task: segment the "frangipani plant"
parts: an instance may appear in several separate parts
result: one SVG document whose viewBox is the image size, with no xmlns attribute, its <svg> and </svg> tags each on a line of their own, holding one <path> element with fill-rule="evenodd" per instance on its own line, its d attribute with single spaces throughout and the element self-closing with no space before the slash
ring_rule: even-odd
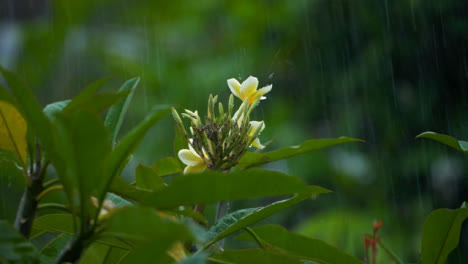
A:
<svg viewBox="0 0 468 264">
<path fill-rule="evenodd" d="M 0 138 L 0 147 L 9 163 L 18 164 L 10 167 L 8 172 L 25 177 L 25 194 L 17 212 L 17 220 L 14 227 L 7 221 L 0 221 L 0 259 L 10 262 L 47 263 L 175 263 L 298 263 L 309 260 L 325 263 L 362 263 L 359 259 L 319 240 L 302 237 L 276 225 L 248 227 L 288 207 L 330 191 L 318 186 L 308 185 L 301 179 L 281 173 L 253 167 L 339 144 L 361 140 L 346 137 L 309 140 L 299 145 L 262 153 L 251 151 L 264 148 L 259 139 L 259 134 L 265 127 L 264 121 L 251 121 L 250 115 L 265 94 L 271 90 L 271 85 L 257 90 L 258 80 L 251 76 L 241 84 L 233 79 L 228 80 L 228 85 L 233 93 L 226 108 L 213 96 L 209 96 L 207 116 L 203 120 L 196 111 L 186 110 L 181 116 L 190 120 L 190 127 L 185 130 L 181 117 L 172 109 L 180 134 L 176 134 L 176 143 L 175 157 L 166 157 L 149 166 L 140 164 L 136 169 L 132 185 L 121 177 L 122 170 L 148 130 L 171 110 L 168 106 L 159 106 L 144 120 L 119 141 L 117 135 L 139 79 L 135 78 L 125 83 L 118 93 L 96 93 L 107 79 L 94 82 L 73 99 L 50 104 L 42 109 L 25 83 L 14 73 L 1 69 L 12 93 L 2 87 L 0 94 L 0 134 L 8 136 Z M 211 227 L 205 218 L 204 205 L 246 199 L 274 196 L 291 197 L 259 208 L 249 208 L 218 214 L 217 220 Z M 220 240 L 244 230 L 243 239 L 253 239 L 261 247 L 243 250 L 223 249 Z M 242 100 L 238 108 L 234 107 L 234 95 Z M 280 241 L 297 243 L 302 247 L 290 247 Z M 24 147 L 19 151 L 11 146 L 28 146 L 24 156 Z M 55 167 L 56 175 L 45 170 L 50 166 Z M 109 108 L 106 117 L 102 120 L 99 114 Z M 13 122 L 19 113 L 24 121 Z M 62 193 L 54 199 L 51 193 Z M 187 166 L 183 169 L 178 159 Z M 279 235 L 283 240 L 274 240 Z"/>
</svg>

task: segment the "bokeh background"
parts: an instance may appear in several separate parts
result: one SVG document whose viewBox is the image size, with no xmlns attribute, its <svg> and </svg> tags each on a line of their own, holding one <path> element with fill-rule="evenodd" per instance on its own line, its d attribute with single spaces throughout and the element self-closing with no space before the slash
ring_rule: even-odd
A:
<svg viewBox="0 0 468 264">
<path fill-rule="evenodd" d="M 227 1 L 211 0 L 189 1 L 122 0 L 110 1 L 0 0 L 0 64 L 20 74 L 32 88 L 42 105 L 71 98 L 92 81 L 107 76 L 114 76 L 103 89 L 115 91 L 126 79 L 139 75 L 142 79 L 123 127 L 123 134 L 137 124 L 155 104 L 169 104 L 205 113 L 208 94 L 219 94 L 221 101 L 227 102 L 230 93 L 225 81 L 232 77 L 242 80 L 251 75 L 258 77 L 261 85 L 273 84 L 273 89 L 255 112 L 255 120 L 265 120 L 266 128 L 261 137 L 261 141 L 275 140 L 268 150 L 296 144 L 311 138 L 348 136 L 366 139 L 366 143 L 339 146 L 268 165 L 268 169 L 279 170 L 330 189 L 335 192 L 300 204 L 266 220 L 270 223 L 280 223 L 291 229 L 309 236 L 317 237 L 358 256 L 363 257 L 363 233 L 371 233 L 373 219 L 383 219 L 381 237 L 395 252 L 411 263 L 417 263 L 423 221 L 432 209 L 443 207 L 456 208 L 468 197 L 467 159 L 461 154 L 433 142 L 415 138 L 419 133 L 429 130 L 452 135 L 460 139 L 468 139 L 468 2 L 461 0 L 367 0 Z M 161 158 L 173 155 L 174 122 L 169 116 L 150 131 L 124 174 L 130 180 L 137 163 L 150 165 Z M 1 175 L 2 218 L 12 218 L 22 190 L 22 179 Z M 468 259 L 468 231 L 465 223 L 460 246 L 451 256 L 449 263 L 465 263 Z M 273 200 L 233 202 L 232 209 L 262 205 Z M 381 252 L 381 263 L 388 261 Z M 239 246 L 232 238 L 228 243 Z"/>
</svg>

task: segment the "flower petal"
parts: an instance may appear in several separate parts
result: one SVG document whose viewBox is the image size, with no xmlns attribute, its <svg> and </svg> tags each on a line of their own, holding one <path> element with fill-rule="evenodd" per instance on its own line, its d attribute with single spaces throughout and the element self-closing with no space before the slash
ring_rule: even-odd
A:
<svg viewBox="0 0 468 264">
<path fill-rule="evenodd" d="M 258 85 L 258 80 L 256 77 L 250 76 L 242 83 L 240 90 L 241 95 L 242 97 L 240 98 L 244 101 L 247 98 L 251 96 L 257 89 Z"/>
<path fill-rule="evenodd" d="M 260 121 L 250 121 L 249 123 L 251 126 L 250 136 L 254 135 L 253 134 L 260 125 L 262 125 L 261 130 L 260 128 L 260 132 L 264 130 L 265 126 L 265 123 Z"/>
<path fill-rule="evenodd" d="M 260 97 L 260 100 L 266 99 L 267 98 L 262 95 L 264 95 L 272 90 L 272 85 L 268 85 L 258 90 L 249 96 L 249 105 L 255 101 L 256 99 Z"/>
<path fill-rule="evenodd" d="M 234 78 L 232 78 L 227 80 L 227 83 L 232 93 L 239 98 L 241 98 L 241 84 Z"/>
<path fill-rule="evenodd" d="M 257 138 L 252 142 L 251 146 L 252 146 L 258 149 L 264 149 L 265 147 L 265 146 L 261 144 L 259 138 Z"/>
<path fill-rule="evenodd" d="M 207 164 L 203 162 L 195 166 L 186 166 L 184 170 L 184 174 L 198 173 L 202 172 L 207 168 Z"/>
<path fill-rule="evenodd" d="M 185 164 L 191 166 L 195 166 L 201 164 L 199 163 L 204 163 L 203 159 L 198 155 L 190 150 L 186 149 L 183 149 L 178 152 L 178 156 L 181 161 Z"/>
</svg>

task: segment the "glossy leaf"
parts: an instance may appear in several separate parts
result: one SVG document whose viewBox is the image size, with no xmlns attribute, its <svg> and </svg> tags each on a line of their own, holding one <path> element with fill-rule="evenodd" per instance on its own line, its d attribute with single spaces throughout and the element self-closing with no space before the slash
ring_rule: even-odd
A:
<svg viewBox="0 0 468 264">
<path fill-rule="evenodd" d="M 246 263 L 267 264 L 280 264 L 287 263 L 296 264 L 294 263 L 300 264 L 304 262 L 295 257 L 290 255 L 273 252 L 260 249 L 242 249 L 240 250 L 227 250 L 221 253 L 215 255 L 210 258 L 210 261 L 217 263 L 223 263 L 242 264 Z"/>
<path fill-rule="evenodd" d="M 428 131 L 430 132 L 425 132 L 420 134 L 415 138 L 426 138 L 434 140 L 457 150 L 465 154 L 468 154 L 468 142 L 464 141 L 458 140 L 450 136 Z"/>
<path fill-rule="evenodd" d="M 378 242 L 379 246 L 387 253 L 394 262 L 396 264 L 402 264 L 404 263 L 389 247 L 383 242 L 381 238 L 380 238 Z"/>
<path fill-rule="evenodd" d="M 63 112 L 85 111 L 92 112 L 90 113 L 98 114 L 102 112 L 112 106 L 118 102 L 123 98 L 128 95 L 129 91 L 123 91 L 125 92 L 113 93 L 102 93 L 93 95 L 86 100 L 82 102 L 74 104 L 71 107 L 70 105 L 73 101 L 64 108 Z"/>
<path fill-rule="evenodd" d="M 47 117 L 52 121 L 56 120 L 56 116 L 59 112 L 60 114 L 64 108 L 72 101 L 70 100 L 63 100 L 65 101 L 60 101 L 53 103 L 49 104 L 44 108 L 44 112 Z"/>
<path fill-rule="evenodd" d="M 125 250 L 114 247 L 110 247 L 105 259 L 102 263 L 105 264 L 111 264 L 120 263 L 120 261 L 127 253 L 128 255 L 128 250 Z"/>
<path fill-rule="evenodd" d="M 174 236 L 178 239 L 185 240 L 190 240 L 192 237 L 189 230 L 184 225 L 162 217 L 154 210 L 150 208 L 136 207 L 124 207 L 118 210 L 113 211 L 102 223 L 105 228 L 101 236 L 112 236 L 131 241 L 137 245 L 152 241 L 154 239 L 170 236 Z"/>
<path fill-rule="evenodd" d="M 338 138 L 314 139 L 306 141 L 299 145 L 287 147 L 272 151 L 264 153 L 248 152 L 242 157 L 236 167 L 244 169 L 283 159 L 289 158 L 298 155 L 308 152 L 318 150 L 336 145 L 341 144 L 352 142 L 365 142 L 362 140 L 353 138 L 345 137 L 340 137 Z"/>
<path fill-rule="evenodd" d="M 3 101 L 7 102 L 15 106 L 16 108 L 16 101 L 12 94 L 4 87 L 0 84 L 0 100 Z"/>
<path fill-rule="evenodd" d="M 203 173 L 181 176 L 173 180 L 167 187 L 160 191 L 153 194 L 143 203 L 161 209 L 168 209 L 177 207 L 181 205 L 192 205 L 200 203 L 210 203 L 220 201 L 226 201 L 269 196 L 287 195 L 306 192 L 308 188 L 301 179 L 287 175 L 283 173 L 257 169 L 226 173 L 215 171 L 207 171 Z"/>
<path fill-rule="evenodd" d="M 80 264 L 97 263 L 103 263 L 105 260 L 110 249 L 110 247 L 106 245 L 104 245 L 100 243 L 91 243 L 93 244 L 89 245 L 83 253 L 82 256 L 79 261 Z"/>
<path fill-rule="evenodd" d="M 256 235 L 269 244 L 301 259 L 306 259 L 325 264 L 340 264 L 345 263 L 350 264 L 357 263 L 362 264 L 363 262 L 351 255 L 320 240 L 307 237 L 291 232 L 280 226 L 276 225 L 263 225 L 265 226 L 254 227 L 253 230 L 256 234 Z M 251 235 L 244 233 L 239 236 L 239 239 L 252 240 Z"/>
<path fill-rule="evenodd" d="M 235 212 L 223 218 L 214 226 L 210 230 L 210 242 L 205 245 L 205 248 L 224 238 L 225 237 L 230 235 L 264 219 L 278 212 L 310 198 L 315 197 L 320 194 L 329 193 L 330 191 L 324 188 L 317 186 L 308 186 L 308 191 L 285 200 L 279 201 L 263 207 L 247 209 L 243 209 L 240 214 L 234 215 Z"/>
<path fill-rule="evenodd" d="M 61 154 L 53 157 L 53 161 L 66 194 L 71 208 L 81 207 L 80 215 L 83 222 L 92 219 L 97 212 L 97 208 L 91 203 L 91 197 L 93 196 L 99 199 L 106 190 L 110 176 L 104 169 L 105 162 L 110 153 L 111 147 L 108 131 L 98 117 L 87 112 L 76 112 L 57 116 L 56 125 L 56 150 Z"/>
<path fill-rule="evenodd" d="M 6 150 L 14 153 L 17 158 L 22 162 L 22 166 L 26 166 L 27 162 L 27 141 L 26 136 L 27 130 L 27 126 L 26 122 L 21 115 L 17 109 L 12 105 L 4 101 L 0 101 L 0 149 Z"/>
<path fill-rule="evenodd" d="M 139 164 L 136 169 L 135 175 L 136 181 L 136 186 L 141 189 L 144 189 L 152 191 L 157 191 L 162 189 L 166 187 L 166 185 L 159 175 L 150 167 L 145 166 L 141 164 Z"/>
<path fill-rule="evenodd" d="M 182 168 L 179 161 L 176 158 L 172 157 L 167 157 L 158 161 L 152 165 L 152 167 L 157 174 L 157 175 L 161 176 L 165 176 L 180 173 L 182 172 Z"/>
<path fill-rule="evenodd" d="M 72 214 L 50 214 L 42 216 L 35 219 L 33 226 L 33 232 L 30 237 L 36 237 L 40 234 L 46 232 L 57 233 L 61 233 L 70 235 L 70 236 L 74 234 L 73 225 Z M 127 250 L 129 249 L 129 245 L 115 238 L 111 237 L 102 237 L 98 239 L 97 238 L 97 242 L 105 245 L 109 245 L 118 248 Z"/>
<path fill-rule="evenodd" d="M 47 118 L 35 97 L 31 91 L 20 77 L 15 74 L 0 67 L 0 69 L 17 101 L 19 109 L 23 116 L 26 120 L 28 125 L 28 129 L 32 129 L 39 138 L 42 144 L 43 149 L 49 152 L 53 152 L 54 150 L 50 120 Z"/>
<path fill-rule="evenodd" d="M 72 239 L 73 237 L 72 235 L 64 233 L 62 233 L 57 235 L 57 236 L 41 249 L 39 258 L 41 263 L 45 264 L 54 263 L 56 258 L 60 255 L 61 251 L 65 248 Z"/>
<path fill-rule="evenodd" d="M 119 131 L 123 121 L 129 105 L 133 97 L 134 92 L 141 78 L 137 77 L 131 79 L 127 81 L 120 87 L 119 92 L 123 92 L 128 91 L 128 95 L 124 98 L 117 104 L 111 107 L 107 113 L 105 121 L 105 125 L 109 130 L 111 132 L 112 142 L 115 143 Z"/>
<path fill-rule="evenodd" d="M 167 106 L 160 106 L 155 108 L 151 114 L 126 136 L 123 138 L 117 146 L 112 152 L 107 165 L 107 173 L 113 176 L 117 175 L 120 170 L 124 167 L 126 162 L 128 158 L 136 149 L 139 144 L 142 140 L 148 130 L 157 122 L 170 112 L 170 108 Z"/>
<path fill-rule="evenodd" d="M 208 255 L 207 253 L 201 253 L 199 254 L 190 256 L 176 263 L 179 264 L 205 264 L 207 259 Z"/>
<path fill-rule="evenodd" d="M 38 252 L 34 246 L 28 241 L 10 225 L 4 220 L 0 220 L 0 260 L 5 260 L 9 262 L 24 263 L 30 263 L 35 260 Z"/>
<path fill-rule="evenodd" d="M 450 252 L 454 250 L 457 246 L 459 241 L 461 226 L 462 224 L 468 216 L 468 208 L 461 208 L 453 210 L 447 209 L 439 209 L 432 212 L 426 219 L 423 226 L 423 232 L 421 246 L 421 255 L 422 261 L 426 264 L 444 264 Z"/>
<path fill-rule="evenodd" d="M 120 177 L 114 177 L 114 178 L 110 187 L 110 191 L 123 198 L 135 201 L 142 201 L 148 198 L 151 193 L 151 192 L 145 190 L 137 189 L 122 178 Z"/>
<path fill-rule="evenodd" d="M 71 102 L 67 105 L 65 109 L 73 108 L 77 105 L 82 104 L 89 100 L 92 96 L 96 94 L 96 93 L 110 78 L 111 77 L 106 77 L 95 81 L 90 84 L 85 88 L 77 95 L 73 98 Z"/>
</svg>

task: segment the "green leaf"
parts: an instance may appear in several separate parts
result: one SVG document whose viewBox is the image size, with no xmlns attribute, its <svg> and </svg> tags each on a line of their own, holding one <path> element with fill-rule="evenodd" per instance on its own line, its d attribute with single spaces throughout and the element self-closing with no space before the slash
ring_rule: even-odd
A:
<svg viewBox="0 0 468 264">
<path fill-rule="evenodd" d="M 166 187 L 166 185 L 159 175 L 155 173 L 155 171 L 150 167 L 145 166 L 141 164 L 139 164 L 136 169 L 135 178 L 136 176 L 136 184 L 137 188 L 144 189 L 152 191 L 157 191 L 162 189 Z"/>
<path fill-rule="evenodd" d="M 0 67 L 0 70 L 5 78 L 12 92 L 15 97 L 21 112 L 26 120 L 29 128 L 33 130 L 39 138 L 42 144 L 43 149 L 49 152 L 53 152 L 54 150 L 51 125 L 49 119 L 46 117 L 34 95 L 21 78 L 15 74 Z"/>
<path fill-rule="evenodd" d="M 199 254 L 190 256 L 176 263 L 179 264 L 205 264 L 207 259 L 208 255 L 207 253 L 201 253 Z"/>
<path fill-rule="evenodd" d="M 227 263 L 238 264 L 250 263 L 261 264 L 279 264 L 288 263 L 295 264 L 295 263 L 299 264 L 304 263 L 297 258 L 288 255 L 275 252 L 268 251 L 260 249 L 242 249 L 240 250 L 227 250 L 221 253 L 215 255 L 210 258 L 210 261 L 223 264 Z"/>
<path fill-rule="evenodd" d="M 56 117 L 57 114 L 62 112 L 62 110 L 72 101 L 70 100 L 63 100 L 65 101 L 60 101 L 49 104 L 43 110 L 45 114 L 51 121 L 55 121 Z"/>
<path fill-rule="evenodd" d="M 115 149 L 111 153 L 107 166 L 107 170 L 109 174 L 113 176 L 117 175 L 120 170 L 125 166 L 125 162 L 128 158 L 136 149 L 139 144 L 142 140 L 148 130 L 157 122 L 170 112 L 170 108 L 167 106 L 159 106 L 154 109 L 152 114 L 151 114 L 126 136 L 122 139 Z"/>
<path fill-rule="evenodd" d="M 16 107 L 17 102 L 10 92 L 4 87 L 0 84 L 0 100 L 5 101 L 15 106 Z"/>
<path fill-rule="evenodd" d="M 110 247 L 102 244 L 100 243 L 93 243 L 87 247 L 79 261 L 80 264 L 97 263 L 103 263 L 105 260 L 110 249 Z"/>
<path fill-rule="evenodd" d="M 9 224 L 4 220 L 0 220 L 0 260 L 5 260 L 11 262 L 29 263 L 33 263 L 36 258 L 37 254 L 36 248 L 19 233 Z"/>
<path fill-rule="evenodd" d="M 77 105 L 82 104 L 89 100 L 106 82 L 110 79 L 110 77 L 106 77 L 95 81 L 90 84 L 79 93 L 78 95 L 73 98 L 71 102 L 67 105 L 65 109 L 72 108 L 76 106 Z"/>
<path fill-rule="evenodd" d="M 98 117 L 87 112 L 75 112 L 71 113 L 57 115 L 55 130 L 56 128 L 56 146 L 57 152 L 61 154 L 51 157 L 60 179 L 63 185 L 70 204 L 70 208 L 75 209 L 73 213 L 77 214 L 76 207 L 81 208 L 79 214 L 82 221 L 87 221 L 94 218 L 97 213 L 97 208 L 92 204 L 91 199 L 92 195 L 100 200 L 106 190 L 111 175 L 107 173 L 104 169 L 105 162 L 108 157 L 111 150 L 111 146 L 108 132 L 101 121 Z"/>
<path fill-rule="evenodd" d="M 14 158 L 10 152 L 6 152 L 6 154 L 10 154 L 13 157 L 7 158 L 0 156 L 0 202 L 0 219 L 4 219 L 9 220 L 12 224 L 15 220 L 19 204 L 25 187 L 25 183 L 24 176 L 18 167 L 14 162 L 9 162 Z"/>
<path fill-rule="evenodd" d="M 236 167 L 244 169 L 283 159 L 289 158 L 298 155 L 308 152 L 317 150 L 340 144 L 352 142 L 365 142 L 362 140 L 353 138 L 345 137 L 340 137 L 338 138 L 314 139 L 306 141 L 301 144 L 296 146 L 292 146 L 283 148 L 269 152 L 264 153 L 248 152 L 242 157 Z"/>
<path fill-rule="evenodd" d="M 124 250 L 114 247 L 110 247 L 106 257 L 104 261 L 101 263 L 106 264 L 111 264 L 120 263 L 120 261 L 127 253 L 128 255 L 128 250 Z"/>
<path fill-rule="evenodd" d="M 129 94 L 122 100 L 117 104 L 111 107 L 108 112 L 105 121 L 105 125 L 109 130 L 111 132 L 112 142 L 115 143 L 119 131 L 123 121 L 129 105 L 133 97 L 134 92 L 140 80 L 138 76 L 127 81 L 121 86 L 119 90 L 120 92 L 129 91 Z"/>
<path fill-rule="evenodd" d="M 357 263 L 362 264 L 363 262 L 351 255 L 320 240 L 307 237 L 291 232 L 290 232 L 281 226 L 275 225 L 266 225 L 257 227 L 251 229 L 263 240 L 269 244 L 275 247 L 283 250 L 287 253 L 298 257 L 298 258 L 311 260 L 318 263 L 329 264 L 340 264 L 345 263 L 350 264 Z M 243 233 L 237 238 L 251 241 L 252 239 L 250 235 L 246 233 Z"/>
<path fill-rule="evenodd" d="M 457 150 L 465 154 L 468 154 L 468 142 L 464 141 L 458 140 L 450 136 L 433 132 L 427 131 L 429 132 L 424 132 L 415 137 L 418 138 L 426 138 L 434 140 Z"/>
<path fill-rule="evenodd" d="M 39 234 L 46 232 L 55 233 L 61 233 L 70 235 L 70 236 L 74 234 L 73 225 L 73 216 L 70 214 L 49 214 L 47 215 L 41 216 L 35 219 L 33 226 L 33 233 L 30 237 L 35 237 Z M 107 245 L 126 250 L 130 249 L 129 245 L 113 237 L 101 237 L 95 241 L 105 245 Z"/>
<path fill-rule="evenodd" d="M 238 200 L 250 198 L 261 197 L 284 195 L 306 192 L 308 188 L 301 179 L 287 175 L 283 173 L 257 169 L 226 173 L 215 171 L 207 171 L 203 173 L 180 176 L 172 181 L 167 187 L 158 192 L 153 193 L 147 200 L 142 203 L 153 206 L 160 209 L 168 209 L 177 207 L 181 205 L 192 205 L 202 203 L 208 203 L 220 201 Z"/>
<path fill-rule="evenodd" d="M 129 206 L 133 205 L 132 203 L 119 196 L 112 193 L 107 193 L 106 198 L 112 201 L 116 207 Z"/>
<path fill-rule="evenodd" d="M 426 219 L 423 226 L 423 232 L 421 246 L 421 255 L 422 261 L 426 264 L 444 264 L 450 252 L 454 250 L 457 246 L 459 241 L 461 226 L 464 221 L 468 216 L 468 208 L 461 208 L 453 210 L 447 209 L 442 209 L 434 210 Z"/>
<path fill-rule="evenodd" d="M 41 263 L 45 264 L 54 263 L 56 258 L 60 255 L 61 251 L 66 247 L 68 243 L 72 240 L 73 236 L 69 234 L 62 233 L 57 235 L 57 236 L 41 249 L 39 258 Z"/>
<path fill-rule="evenodd" d="M 27 163 L 27 140 L 26 136 L 27 130 L 27 126 L 26 122 L 21 115 L 17 109 L 12 105 L 4 101 L 0 101 L 0 149 L 6 150 L 11 152 L 15 154 L 19 161 L 21 161 L 23 167 L 25 168 Z"/>
<path fill-rule="evenodd" d="M 259 208 L 244 208 L 246 209 L 241 209 L 230 213 L 223 217 L 217 222 L 212 226 L 210 228 L 208 232 L 209 239 L 211 240 L 228 228 L 232 225 L 234 224 L 247 215 L 248 215 L 257 210 Z M 214 242 L 210 242 L 212 243 L 216 242 L 215 240 Z"/>
<path fill-rule="evenodd" d="M 227 236 L 228 236 L 268 217 L 278 212 L 294 205 L 307 199 L 315 197 L 320 194 L 329 193 L 330 191 L 324 188 L 317 186 L 308 186 L 308 191 L 297 195 L 291 198 L 273 203 L 264 207 L 246 209 L 242 210 L 240 214 L 233 215 L 235 212 L 228 215 L 221 219 L 216 225 L 211 228 L 209 233 L 211 240 L 203 247 L 206 248 Z"/>
<path fill-rule="evenodd" d="M 121 177 L 114 177 L 114 178 L 110 187 L 110 191 L 123 198 L 135 201 L 142 201 L 148 198 L 151 193 L 151 192 L 144 190 L 138 189 L 131 185 Z"/>
<path fill-rule="evenodd" d="M 77 103 L 71 106 L 70 105 L 73 101 L 68 104 L 63 110 L 64 112 L 85 111 L 92 112 L 90 113 L 98 114 L 120 101 L 122 98 L 128 95 L 129 91 L 123 91 L 125 92 L 113 93 L 102 93 L 93 95 L 83 102 Z"/>
<path fill-rule="evenodd" d="M 152 165 L 153 170 L 160 176 L 165 176 L 180 173 L 182 172 L 182 168 L 179 161 L 176 158 L 172 157 L 167 157 L 158 161 Z"/>
<path fill-rule="evenodd" d="M 124 207 L 118 210 L 113 211 L 109 216 L 102 221 L 102 226 L 104 226 L 104 230 L 101 235 L 105 237 L 111 236 L 127 240 L 137 245 L 143 244 L 151 241 L 154 239 L 173 236 L 180 240 L 191 240 L 192 238 L 190 231 L 182 224 L 173 221 L 166 218 L 162 218 L 154 209 L 148 208 L 130 206 L 132 207 Z"/>
<path fill-rule="evenodd" d="M 380 238 L 378 242 L 379 246 L 387 253 L 394 262 L 396 264 L 402 264 L 404 263 L 389 247 L 383 242 L 381 238 Z"/>
</svg>

